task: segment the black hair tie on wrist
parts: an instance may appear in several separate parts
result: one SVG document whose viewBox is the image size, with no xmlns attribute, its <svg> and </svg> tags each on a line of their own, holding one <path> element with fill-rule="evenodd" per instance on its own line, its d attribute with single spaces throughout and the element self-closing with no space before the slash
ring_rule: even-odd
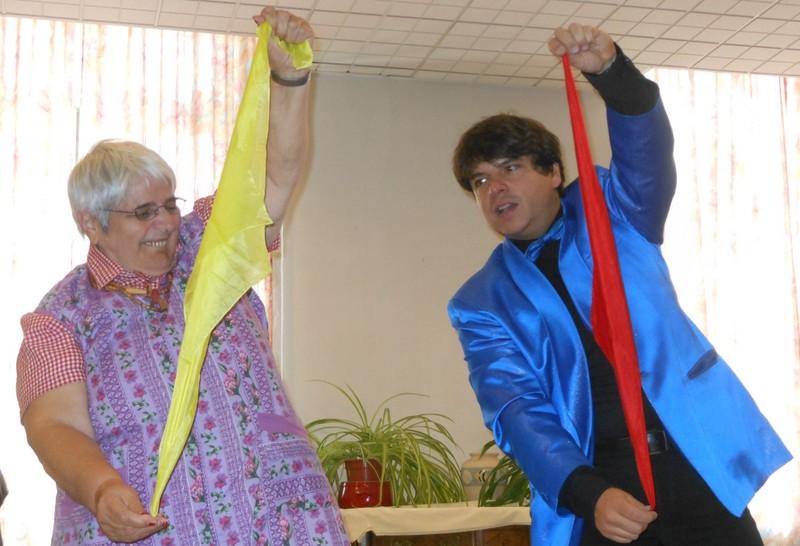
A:
<svg viewBox="0 0 800 546">
<path fill-rule="evenodd" d="M 295 79 L 286 79 L 278 76 L 276 72 L 272 71 L 270 76 L 273 81 L 278 84 L 282 86 L 289 87 L 297 87 L 305 85 L 309 81 L 310 75 L 310 71 L 307 71 L 302 77 Z"/>
</svg>

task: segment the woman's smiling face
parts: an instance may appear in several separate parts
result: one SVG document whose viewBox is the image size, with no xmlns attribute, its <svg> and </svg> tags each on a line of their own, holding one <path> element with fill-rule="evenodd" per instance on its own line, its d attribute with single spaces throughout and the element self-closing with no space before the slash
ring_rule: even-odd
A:
<svg viewBox="0 0 800 546">
<path fill-rule="evenodd" d="M 83 227 L 92 244 L 126 270 L 156 276 L 169 272 L 175 264 L 181 215 L 176 208 L 171 211 L 161 206 L 154 217 L 148 220 L 139 220 L 135 215 L 122 212 L 109 212 L 108 228 L 104 231 L 94 219 L 89 220 Z M 113 210 L 118 211 L 132 211 L 138 207 L 150 204 L 160 206 L 174 198 L 173 191 L 168 183 L 154 182 L 149 183 L 131 184 L 128 194 Z"/>
</svg>

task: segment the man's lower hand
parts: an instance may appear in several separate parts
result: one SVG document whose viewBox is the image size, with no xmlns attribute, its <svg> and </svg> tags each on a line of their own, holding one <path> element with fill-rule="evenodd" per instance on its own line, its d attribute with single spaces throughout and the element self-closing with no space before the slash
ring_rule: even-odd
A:
<svg viewBox="0 0 800 546">
<path fill-rule="evenodd" d="M 657 517 L 657 513 L 648 506 L 640 502 L 631 495 L 620 489 L 612 487 L 608 489 L 599 497 L 595 506 L 594 519 L 597 530 L 605 537 L 615 542 L 626 544 L 636 540 Z"/>
</svg>

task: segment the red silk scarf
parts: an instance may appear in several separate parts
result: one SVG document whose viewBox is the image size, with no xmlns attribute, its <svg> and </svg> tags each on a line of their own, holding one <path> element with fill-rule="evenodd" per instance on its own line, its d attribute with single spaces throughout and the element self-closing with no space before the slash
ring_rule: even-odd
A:
<svg viewBox="0 0 800 546">
<path fill-rule="evenodd" d="M 625 421 L 632 443 L 639 477 L 651 508 L 655 508 L 655 492 L 644 416 L 640 372 L 629 312 L 624 290 L 614 238 L 606 205 L 591 156 L 581 108 L 567 54 L 562 59 L 579 175 L 579 184 L 588 228 L 593 264 L 591 319 L 593 333 L 598 344 L 612 365 L 622 404 Z"/>
</svg>

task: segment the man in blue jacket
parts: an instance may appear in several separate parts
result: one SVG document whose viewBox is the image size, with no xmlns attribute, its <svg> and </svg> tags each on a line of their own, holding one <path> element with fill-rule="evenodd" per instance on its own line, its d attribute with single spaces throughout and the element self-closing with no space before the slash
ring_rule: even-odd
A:
<svg viewBox="0 0 800 546">
<path fill-rule="evenodd" d="M 758 545 L 763 543 L 746 506 L 766 478 L 792 458 L 735 375 L 680 307 L 660 250 L 664 226 L 676 181 L 672 152 L 672 133 L 655 84 L 643 77 L 604 31 L 576 24 L 556 30 L 548 46 L 556 57 L 568 53 L 573 66 L 581 70 L 606 102 L 612 154 L 610 169 L 596 168 L 615 236 L 640 366 L 649 447 L 656 490 L 657 512 L 648 506 L 639 480 L 612 369 L 591 333 L 592 258 L 578 184 L 564 188 L 564 172 L 558 138 L 534 120 L 500 113 L 477 123 L 462 136 L 453 157 L 454 174 L 462 187 L 472 193 L 488 224 L 505 237 L 482 269 L 466 282 L 452 299 L 447 310 L 460 338 L 469 367 L 469 377 L 487 424 L 501 449 L 515 459 L 527 475 L 534 490 L 532 540 L 535 546 L 576 546 L 624 543 L 671 546 Z"/>
</svg>

